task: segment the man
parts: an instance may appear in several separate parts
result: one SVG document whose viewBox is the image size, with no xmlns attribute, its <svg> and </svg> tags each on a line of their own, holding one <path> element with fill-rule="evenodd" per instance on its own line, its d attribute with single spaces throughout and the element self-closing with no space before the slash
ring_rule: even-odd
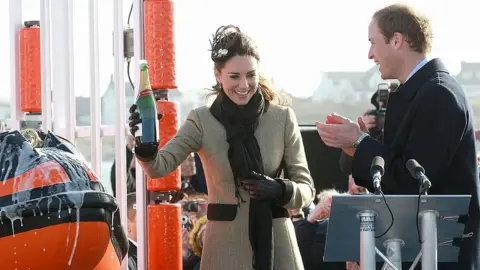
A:
<svg viewBox="0 0 480 270">
<path fill-rule="evenodd" d="M 369 29 L 369 39 L 371 43 L 369 58 L 374 60 L 378 65 L 383 79 L 398 79 L 402 85 L 394 92 L 390 93 L 385 121 L 383 142 L 379 142 L 368 135 L 361 117 L 358 118 L 358 124 L 336 114 L 328 115 L 326 123 L 316 123 L 318 131 L 322 139 L 328 146 L 340 148 L 353 157 L 352 173 L 357 184 L 373 191 L 370 172 L 370 166 L 374 156 L 382 156 L 386 163 L 385 173 L 382 180 L 382 188 L 385 194 L 419 194 L 419 183 L 411 177 L 405 165 L 408 159 L 416 159 L 424 168 L 432 184 L 429 194 L 468 194 L 472 195 L 469 211 L 470 216 L 464 230 L 475 233 L 473 237 L 462 243 L 458 265 L 441 265 L 439 269 L 480 269 L 479 230 L 479 184 L 475 148 L 474 120 L 471 107 L 461 87 L 449 74 L 442 62 L 436 58 L 428 62 L 426 55 L 430 52 L 432 34 L 429 20 L 405 5 L 392 5 L 377 11 L 373 16 Z"/>
</svg>

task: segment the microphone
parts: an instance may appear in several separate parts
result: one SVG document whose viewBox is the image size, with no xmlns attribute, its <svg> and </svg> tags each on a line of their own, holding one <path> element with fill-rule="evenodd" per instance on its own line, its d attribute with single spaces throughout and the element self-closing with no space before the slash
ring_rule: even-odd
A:
<svg viewBox="0 0 480 270">
<path fill-rule="evenodd" d="M 373 186 L 375 190 L 376 194 L 381 192 L 381 184 L 380 186 L 381 178 L 384 173 L 384 159 L 380 156 L 376 156 L 373 160 L 371 166 L 371 172 L 373 180 Z"/>
<path fill-rule="evenodd" d="M 408 170 L 413 178 L 419 180 L 420 184 L 420 193 L 425 193 L 425 196 L 428 189 L 431 188 L 431 183 L 427 176 L 425 174 L 425 170 L 415 159 L 411 159 L 407 161 L 406 166 Z"/>
</svg>

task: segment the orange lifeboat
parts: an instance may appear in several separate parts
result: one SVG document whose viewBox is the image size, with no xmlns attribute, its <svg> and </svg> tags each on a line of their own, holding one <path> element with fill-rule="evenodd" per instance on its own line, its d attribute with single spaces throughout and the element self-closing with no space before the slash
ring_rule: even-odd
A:
<svg viewBox="0 0 480 270">
<path fill-rule="evenodd" d="M 126 255 L 128 247 L 128 241 L 120 222 L 118 207 L 114 198 L 106 193 L 104 188 L 87 165 L 82 156 L 70 142 L 52 133 L 13 131 L 0 133 L 0 264 L 2 269 L 82 269 L 111 270 L 120 268 L 120 263 Z"/>
</svg>

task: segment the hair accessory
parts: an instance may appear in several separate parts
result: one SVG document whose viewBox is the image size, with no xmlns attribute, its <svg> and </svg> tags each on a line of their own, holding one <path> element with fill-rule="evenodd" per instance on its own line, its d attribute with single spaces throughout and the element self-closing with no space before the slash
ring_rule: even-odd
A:
<svg viewBox="0 0 480 270">
<path fill-rule="evenodd" d="M 215 52 L 214 50 L 213 55 L 216 58 L 220 58 L 224 57 L 228 54 L 228 50 L 226 49 L 219 49 L 219 50 Z"/>
<path fill-rule="evenodd" d="M 229 50 L 228 49 L 235 43 L 237 39 L 235 35 L 232 35 L 232 31 L 234 34 L 235 32 L 240 33 L 240 29 L 233 25 L 229 25 L 225 26 L 219 27 L 215 33 L 210 41 L 211 51 L 211 57 L 213 61 L 218 60 L 224 58 L 228 55 Z"/>
</svg>

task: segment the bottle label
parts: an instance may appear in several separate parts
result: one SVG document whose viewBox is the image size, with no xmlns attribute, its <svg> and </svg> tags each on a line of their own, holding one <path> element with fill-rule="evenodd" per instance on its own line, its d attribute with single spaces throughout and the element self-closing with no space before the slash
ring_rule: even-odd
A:
<svg viewBox="0 0 480 270">
<path fill-rule="evenodd" d="M 139 99 L 143 97 L 151 95 L 153 96 L 153 91 L 150 89 L 145 89 L 141 91 L 140 91 L 138 95 L 138 99 Z"/>
</svg>

